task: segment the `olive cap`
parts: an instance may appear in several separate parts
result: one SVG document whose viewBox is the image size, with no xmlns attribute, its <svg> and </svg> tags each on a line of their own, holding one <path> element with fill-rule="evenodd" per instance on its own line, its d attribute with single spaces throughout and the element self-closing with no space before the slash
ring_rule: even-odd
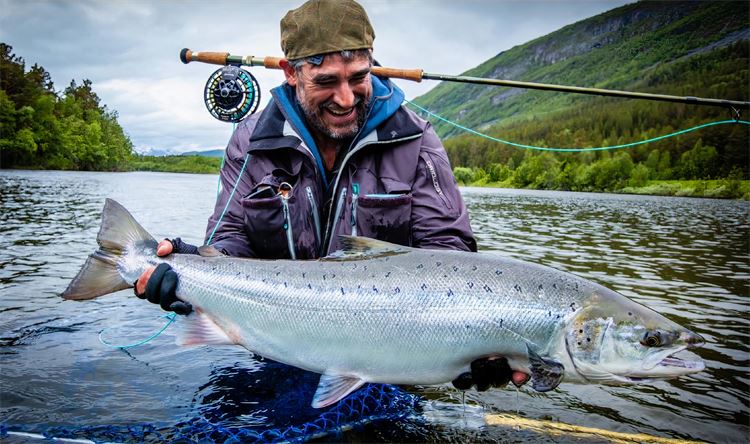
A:
<svg viewBox="0 0 750 444">
<path fill-rule="evenodd" d="M 292 60 L 346 50 L 371 49 L 375 35 L 368 17 L 363 7 L 353 0 L 309 0 L 298 8 L 288 11 L 280 23 L 281 35 L 281 47 L 287 60 Z"/>
</svg>

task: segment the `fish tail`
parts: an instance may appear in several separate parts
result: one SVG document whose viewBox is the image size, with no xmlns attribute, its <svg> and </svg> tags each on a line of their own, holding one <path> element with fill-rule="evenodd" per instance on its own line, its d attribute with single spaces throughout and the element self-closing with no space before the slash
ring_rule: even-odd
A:
<svg viewBox="0 0 750 444">
<path fill-rule="evenodd" d="M 133 217 L 123 206 L 111 199 L 106 199 L 102 214 L 102 219 L 100 228 L 97 238 L 99 249 L 90 255 L 81 269 L 66 289 L 61 295 L 64 299 L 77 300 L 87 300 L 128 288 L 133 287 L 132 283 L 126 282 L 117 270 L 117 263 L 127 246 L 139 241 L 149 241 L 155 243 L 154 239 Z"/>
</svg>

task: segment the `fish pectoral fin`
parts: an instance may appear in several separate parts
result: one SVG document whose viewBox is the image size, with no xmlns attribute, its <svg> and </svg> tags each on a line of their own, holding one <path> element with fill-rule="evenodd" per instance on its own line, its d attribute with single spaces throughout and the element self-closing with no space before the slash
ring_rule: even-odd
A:
<svg viewBox="0 0 750 444">
<path fill-rule="evenodd" d="M 177 344 L 182 346 L 203 345 L 236 345 L 236 342 L 231 339 L 213 320 L 203 313 L 194 313 L 179 318 L 180 322 L 177 323 L 178 327 Z"/>
<path fill-rule="evenodd" d="M 318 386 L 313 398 L 312 403 L 312 408 L 322 408 L 335 403 L 342 399 L 363 385 L 366 381 L 357 378 L 338 375 L 330 375 L 322 374 Z"/>
<path fill-rule="evenodd" d="M 531 370 L 532 386 L 536 391 L 543 392 L 552 390 L 558 386 L 562 380 L 564 375 L 564 366 L 560 363 L 550 359 L 542 358 L 527 345 L 527 349 Z"/>
</svg>

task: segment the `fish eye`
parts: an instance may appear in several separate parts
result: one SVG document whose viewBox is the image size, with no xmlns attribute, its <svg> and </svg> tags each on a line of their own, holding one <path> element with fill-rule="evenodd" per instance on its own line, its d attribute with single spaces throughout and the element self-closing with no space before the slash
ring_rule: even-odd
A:
<svg viewBox="0 0 750 444">
<path fill-rule="evenodd" d="M 643 345 L 647 347 L 658 347 L 662 345 L 661 334 L 657 331 L 652 332 L 645 332 L 643 339 L 639 342 Z"/>
</svg>

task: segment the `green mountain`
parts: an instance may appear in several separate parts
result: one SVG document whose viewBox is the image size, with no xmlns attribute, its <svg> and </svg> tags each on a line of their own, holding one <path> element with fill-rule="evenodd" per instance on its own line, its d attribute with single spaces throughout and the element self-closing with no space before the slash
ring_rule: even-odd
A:
<svg viewBox="0 0 750 444">
<path fill-rule="evenodd" d="M 633 3 L 570 25 L 548 35 L 503 52 L 463 74 L 469 76 L 746 101 L 750 100 L 750 2 L 669 1 Z M 730 111 L 722 108 L 443 82 L 414 102 L 435 113 L 462 125 L 498 138 L 535 146 L 583 148 L 612 145 L 637 141 L 704 123 L 732 118 Z M 731 173 L 748 177 L 750 125 L 722 125 L 624 151 L 570 154 L 542 155 L 546 179 L 514 177 L 519 167 L 534 154 L 475 136 L 442 122 L 430 119 L 444 140 L 453 166 L 482 168 L 487 174 L 495 168 L 497 175 L 487 180 L 502 182 L 514 178 L 514 186 L 566 189 L 616 189 L 625 186 L 633 170 L 640 165 L 649 170 L 641 179 L 704 179 L 726 177 Z M 575 180 L 586 173 L 580 168 L 612 157 L 621 158 L 630 172 L 621 181 L 603 187 Z M 568 180 L 556 177 L 567 168 Z"/>
</svg>

